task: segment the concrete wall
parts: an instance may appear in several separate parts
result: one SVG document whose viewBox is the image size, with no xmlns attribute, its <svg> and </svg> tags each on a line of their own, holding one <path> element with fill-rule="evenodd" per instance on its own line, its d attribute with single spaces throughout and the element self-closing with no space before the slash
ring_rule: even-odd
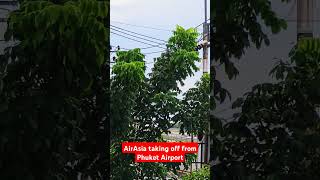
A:
<svg viewBox="0 0 320 180">
<path fill-rule="evenodd" d="M 288 54 L 291 49 L 296 42 L 297 36 L 297 5 L 296 7 L 297 0 L 293 0 L 289 3 L 282 3 L 279 1 L 272 1 L 272 7 L 277 14 L 281 17 L 287 20 L 288 27 L 287 30 L 283 31 L 278 34 L 272 34 L 270 29 L 267 30 L 267 33 L 270 39 L 270 47 L 262 46 L 260 51 L 253 47 L 246 50 L 246 55 L 239 60 L 234 58 L 234 61 L 240 73 L 238 77 L 234 80 L 229 80 L 225 74 L 224 70 L 224 66 L 218 67 L 217 72 L 217 77 L 222 83 L 223 87 L 229 90 L 232 95 L 232 101 L 239 97 L 242 97 L 244 93 L 250 91 L 253 86 L 259 83 L 272 82 L 276 81 L 269 76 L 269 72 L 277 61 L 276 58 L 281 59 L 288 59 Z M 230 108 L 232 103 L 228 99 L 225 103 L 218 105 L 215 111 L 216 116 L 227 119 L 231 119 L 232 116 L 235 111 Z M 319 29 L 319 22 L 313 27 L 318 30 L 315 31 L 318 36 L 320 32 Z M 319 11 L 314 11 L 315 15 L 319 16 Z M 315 7 L 319 7 L 320 2 L 317 2 Z"/>
<path fill-rule="evenodd" d="M 3 53 L 5 47 L 6 47 L 13 43 L 11 42 L 5 42 L 4 39 L 4 34 L 6 30 L 7 26 L 7 19 L 9 15 L 10 12 L 18 8 L 18 6 L 17 1 L 9 1 L 11 0 L 6 1 L 0 0 L 0 53 Z"/>
<path fill-rule="evenodd" d="M 313 14 L 313 29 L 314 37 L 320 37 L 320 9 L 319 11 L 320 7 L 320 1 L 318 0 L 313 0 L 313 9 L 314 7 Z"/>
</svg>

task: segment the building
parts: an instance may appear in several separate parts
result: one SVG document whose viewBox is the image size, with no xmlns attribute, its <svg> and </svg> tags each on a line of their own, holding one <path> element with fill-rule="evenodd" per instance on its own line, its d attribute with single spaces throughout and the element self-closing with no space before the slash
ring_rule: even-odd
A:
<svg viewBox="0 0 320 180">
<path fill-rule="evenodd" d="M 270 40 L 270 46 L 263 46 L 258 50 L 254 47 L 247 49 L 245 55 L 239 60 L 234 59 L 233 61 L 240 72 L 236 79 L 230 80 L 228 78 L 224 71 L 224 66 L 218 66 L 217 71 L 217 79 L 221 82 L 223 87 L 227 89 L 231 93 L 232 97 L 231 101 L 226 100 L 223 104 L 217 105 L 217 109 L 213 111 L 214 115 L 227 121 L 233 120 L 233 114 L 240 110 L 231 109 L 232 102 L 238 98 L 243 96 L 245 93 L 250 91 L 253 86 L 257 84 L 275 82 L 276 80 L 271 77 L 269 73 L 279 59 L 287 60 L 289 52 L 301 37 L 320 37 L 320 0 L 293 0 L 283 4 L 281 1 L 272 1 L 272 8 L 278 15 L 287 21 L 287 29 L 277 34 L 272 34 L 270 30 L 263 26 L 265 29 Z M 210 144 L 214 146 L 213 142 L 209 140 Z"/>
<path fill-rule="evenodd" d="M 239 60 L 233 60 L 240 73 L 236 79 L 228 80 L 227 75 L 225 74 L 223 66 L 218 66 L 217 71 L 217 77 L 222 83 L 223 87 L 229 90 L 232 96 L 232 101 L 227 101 L 220 105 L 218 105 L 214 115 L 227 120 L 232 119 L 233 114 L 237 111 L 231 109 L 232 102 L 239 97 L 242 97 L 246 92 L 250 91 L 253 86 L 257 84 L 276 81 L 271 77 L 270 78 L 269 73 L 279 59 L 287 59 L 289 51 L 291 50 L 296 43 L 299 37 L 320 37 L 320 11 L 318 10 L 320 7 L 320 0 L 293 0 L 288 3 L 283 3 L 279 1 L 272 1 L 272 7 L 276 13 L 287 21 L 288 29 L 272 35 L 271 30 L 266 30 L 270 40 L 270 46 L 263 46 L 258 50 L 253 47 L 246 50 L 246 54 Z"/>
<path fill-rule="evenodd" d="M 5 42 L 4 39 L 4 34 L 6 31 L 7 23 L 7 19 L 9 15 L 10 12 L 17 9 L 18 7 L 18 1 L 14 0 L 0 0 L 0 53 L 3 53 L 5 47 L 6 47 L 13 42 Z"/>
</svg>

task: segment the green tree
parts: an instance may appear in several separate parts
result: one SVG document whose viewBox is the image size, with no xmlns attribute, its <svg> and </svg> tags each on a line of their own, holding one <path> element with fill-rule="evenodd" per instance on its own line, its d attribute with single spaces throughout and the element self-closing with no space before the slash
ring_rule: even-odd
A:
<svg viewBox="0 0 320 180">
<path fill-rule="evenodd" d="M 254 46 L 259 49 L 263 43 L 267 45 L 271 44 L 265 31 L 268 29 L 263 30 L 263 25 L 271 29 L 272 33 L 277 33 L 286 28 L 287 26 L 285 20 L 277 17 L 276 13 L 271 9 L 271 0 L 230 0 L 222 1 L 216 0 L 211 3 L 211 32 L 210 41 L 213 46 L 212 60 L 224 64 L 225 71 L 230 79 L 236 77 L 239 73 L 230 58 L 240 58 L 245 54 L 245 50 L 249 47 Z M 214 68 L 211 73 L 214 77 Z M 287 2 L 289 0 L 280 0 L 283 2 Z"/>
<path fill-rule="evenodd" d="M 179 167 L 180 163 L 134 163 L 134 155 L 121 154 L 121 142 L 125 141 L 158 142 L 164 142 L 162 135 L 170 133 L 169 129 L 181 120 L 179 112 L 181 105 L 181 100 L 177 99 L 177 94 L 181 91 L 178 85 L 179 81 L 182 84 L 185 79 L 198 69 L 194 62 L 199 61 L 198 52 L 195 51 L 198 34 L 194 28 L 187 29 L 177 26 L 176 30 L 173 32 L 173 36 L 169 39 L 166 52 L 162 53 L 160 57 L 156 58 L 154 66 L 149 76 L 145 76 L 144 56 L 141 54 L 139 49 L 117 52 L 117 59 L 112 71 L 111 94 L 111 103 L 112 117 L 111 122 L 113 123 L 114 131 L 112 138 L 111 158 L 112 167 L 111 171 L 112 179 L 139 179 L 147 178 L 152 179 L 159 178 L 164 179 L 167 175 L 168 171 L 176 172 Z"/>
<path fill-rule="evenodd" d="M 196 83 L 194 88 L 190 88 L 184 95 L 184 97 L 182 101 L 182 105 L 180 109 L 181 120 L 180 133 L 186 133 L 189 135 L 193 134 L 194 135 L 202 135 L 207 134 L 209 130 L 208 127 L 210 95 L 210 78 L 209 74 L 204 74 L 198 82 Z"/>
<path fill-rule="evenodd" d="M 198 170 L 194 171 L 189 174 L 182 176 L 182 180 L 209 180 L 210 178 L 210 167 L 207 165 L 203 167 Z"/>
<path fill-rule="evenodd" d="M 266 32 L 268 29 L 263 30 L 263 24 L 273 32 L 271 33 L 277 33 L 287 28 L 286 21 L 278 17 L 272 9 L 270 0 L 258 0 L 260 1 L 252 0 L 233 0 L 221 1 L 217 0 L 212 2 L 210 7 L 211 15 L 210 33 L 211 51 L 210 62 L 211 66 L 210 68 L 211 82 L 210 86 L 211 92 L 210 110 L 214 110 L 216 106 L 216 101 L 224 102 L 227 93 L 218 79 L 216 79 L 216 70 L 214 66 L 215 62 L 219 62 L 221 66 L 224 65 L 224 69 L 229 79 L 236 78 L 239 72 L 232 61 L 232 58 L 239 59 L 244 55 L 247 48 L 254 46 L 258 49 L 264 44 L 268 46 L 270 42 Z M 211 114 L 211 120 L 212 124 L 220 124 L 222 122 L 214 122 L 218 119 Z M 281 0 L 281 2 L 288 2 L 288 0 Z M 212 132 L 216 131 L 213 128 Z M 212 128 L 217 127 L 213 125 Z"/>
<path fill-rule="evenodd" d="M 273 84 L 268 83 L 256 85 L 251 91 L 247 93 L 243 99 L 239 99 L 233 104 L 234 108 L 241 107 L 242 111 L 235 116 L 235 120 L 224 125 L 221 132 L 220 137 L 216 144 L 220 149 L 218 158 L 219 162 L 214 165 L 214 175 L 215 179 L 255 179 L 259 180 L 276 179 L 319 179 L 320 175 L 318 170 L 320 167 L 320 119 L 317 111 L 320 101 L 320 65 L 319 61 L 320 49 L 320 39 L 306 39 L 298 42 L 297 46 L 293 48 L 290 54 L 291 61 L 287 62 L 280 61 L 279 63 L 271 72 L 280 82 Z"/>
<path fill-rule="evenodd" d="M 222 131 L 223 121 L 214 115 L 214 110 L 219 102 L 223 102 L 229 93 L 223 88 L 223 84 L 216 78 L 216 70 L 214 64 L 217 62 L 224 66 L 224 70 L 229 79 L 235 78 L 239 73 L 232 60 L 233 59 L 240 59 L 245 54 L 246 49 L 253 46 L 258 49 L 264 44 L 269 46 L 270 42 L 266 32 L 269 28 L 273 33 L 277 33 L 286 28 L 286 24 L 285 20 L 278 17 L 272 9 L 270 0 L 230 0 L 224 1 L 218 0 L 211 2 L 211 13 L 210 40 L 211 44 L 210 75 L 211 82 L 210 87 L 211 90 L 210 95 L 210 135 L 213 143 L 211 143 L 210 153 L 211 162 L 215 161 L 222 153 L 218 144 Z M 216 169 L 212 167 L 211 175 L 217 172 L 225 173 L 223 169 Z M 281 2 L 287 2 L 287 0 L 281 0 Z M 263 28 L 265 25 L 267 29 Z"/>
<path fill-rule="evenodd" d="M 99 2 L 94 0 L 82 0 L 61 2 L 51 1 L 21 1 L 20 8 L 10 14 L 5 39 L 9 40 L 13 39 L 17 42 L 14 46 L 6 48 L 5 54 L 1 55 L 0 98 L 0 173 L 2 179 L 26 179 L 30 180 L 59 179 L 76 179 L 79 174 L 84 178 L 89 176 L 93 179 L 106 179 L 109 164 L 107 153 L 106 131 L 109 127 L 103 127 L 108 117 L 108 85 L 109 77 L 107 60 L 109 59 L 109 37 L 107 21 L 109 17 L 109 3 L 104 1 Z"/>
</svg>

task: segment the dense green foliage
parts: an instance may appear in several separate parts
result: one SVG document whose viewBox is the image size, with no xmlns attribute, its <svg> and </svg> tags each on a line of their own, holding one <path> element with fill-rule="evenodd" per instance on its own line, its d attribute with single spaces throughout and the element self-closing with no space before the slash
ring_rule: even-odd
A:
<svg viewBox="0 0 320 180">
<path fill-rule="evenodd" d="M 236 77 L 239 73 L 230 58 L 241 58 L 245 53 L 246 48 L 253 46 L 259 49 L 263 43 L 269 45 L 270 43 L 266 33 L 263 27 L 263 25 L 271 29 L 272 33 L 277 33 L 287 27 L 285 19 L 278 18 L 271 8 L 271 0 L 233 0 L 217 1 L 219 0 L 211 2 L 211 32 L 210 41 L 213 45 L 211 49 L 214 52 L 212 58 L 217 62 L 224 64 L 225 70 L 230 79 Z M 210 69 L 213 76 L 214 69 Z M 285 2 L 288 0 L 280 0 Z"/>
<path fill-rule="evenodd" d="M 211 53 L 210 60 L 211 67 L 210 68 L 210 77 L 211 81 L 210 88 L 211 89 L 210 96 L 210 108 L 212 112 L 216 107 L 216 101 L 223 102 L 226 96 L 231 96 L 216 77 L 216 70 L 214 66 L 216 62 L 217 62 L 224 66 L 225 73 L 227 74 L 229 79 L 235 78 L 239 73 L 232 60 L 233 59 L 239 59 L 244 55 L 247 48 L 254 46 L 259 49 L 263 44 L 268 45 L 270 44 L 266 31 L 268 30 L 262 26 L 270 27 L 273 33 L 277 33 L 287 27 L 285 20 L 277 17 L 277 16 L 273 11 L 271 7 L 271 0 L 228 0 L 224 1 L 212 1 L 210 9 L 211 13 L 210 30 Z M 210 116 L 210 120 L 212 124 L 220 124 L 219 120 L 211 112 Z M 287 2 L 289 0 L 280 0 L 283 2 Z M 212 128 L 217 127 L 213 125 Z M 213 128 L 212 131 L 216 131 Z"/>
<path fill-rule="evenodd" d="M 161 135 L 170 133 L 169 129 L 182 120 L 180 112 L 181 106 L 181 100 L 177 99 L 177 95 L 180 91 L 178 83 L 182 83 L 188 76 L 192 76 L 194 71 L 198 70 L 194 62 L 199 61 L 198 53 L 195 50 L 198 33 L 192 28 L 186 30 L 178 26 L 174 32 L 172 37 L 168 40 L 167 51 L 159 57 L 155 59 L 155 63 L 149 76 L 145 76 L 144 58 L 139 49 L 127 51 L 118 51 L 117 54 L 116 62 L 112 69 L 111 94 L 111 115 L 112 131 L 111 165 L 112 163 L 111 176 L 112 179 L 141 179 L 146 178 L 153 179 L 157 178 L 164 179 L 167 175 L 169 171 L 176 172 L 179 168 L 180 163 L 134 163 L 134 156 L 130 154 L 121 154 L 121 142 L 125 141 L 158 142 L 164 141 Z M 183 165 L 187 166 L 190 162 L 189 160 Z M 194 156 L 188 156 L 188 160 Z"/>
<path fill-rule="evenodd" d="M 210 83 L 210 79 L 209 74 L 204 74 L 198 82 L 196 83 L 194 88 L 190 88 L 184 95 L 184 97 L 181 103 L 182 104 L 180 113 L 182 117 L 181 116 L 181 120 L 180 133 L 186 133 L 190 136 L 192 134 L 198 136 L 196 135 L 202 136 L 208 133 L 209 129 L 208 130 L 209 108 L 209 101 L 210 95 L 209 97 L 210 89 L 209 87 Z"/>
<path fill-rule="evenodd" d="M 241 113 L 235 116 L 235 120 L 220 127 L 220 137 L 214 142 L 217 161 L 213 168 L 213 175 L 215 179 L 257 179 L 261 180 L 286 179 L 319 179 L 320 158 L 320 119 L 317 110 L 320 104 L 320 43 L 319 39 L 306 39 L 300 41 L 290 54 L 291 61 L 287 62 L 280 61 L 279 63 L 271 72 L 280 82 L 273 84 L 268 83 L 256 85 L 252 90 L 245 95 L 244 99 L 238 99 L 234 104 L 234 108 L 238 107 L 242 108 Z"/>
<path fill-rule="evenodd" d="M 223 84 L 216 77 L 215 63 L 219 63 L 224 66 L 225 73 L 227 74 L 229 79 L 235 78 L 239 73 L 232 60 L 233 59 L 240 59 L 245 53 L 247 48 L 254 46 L 258 49 L 264 44 L 269 45 L 270 43 L 266 31 L 270 28 L 272 33 L 277 33 L 286 28 L 286 23 L 284 19 L 278 18 L 271 8 L 271 0 L 227 0 L 225 1 L 215 1 L 211 2 L 211 12 L 210 41 L 213 45 L 211 46 L 210 75 L 211 82 L 210 87 L 210 135 L 213 142 L 211 142 L 210 154 L 211 164 L 220 156 L 224 153 L 223 148 L 218 145 L 217 143 L 223 132 L 223 121 L 215 116 L 214 111 L 218 103 L 223 102 L 227 96 L 230 96 L 227 90 L 223 88 Z M 213 175 L 219 173 L 225 173 L 225 169 L 217 169 L 215 166 L 211 168 L 211 179 Z M 280 0 L 283 2 L 287 2 L 287 0 Z"/>
<path fill-rule="evenodd" d="M 206 165 L 204 167 L 199 169 L 199 170 L 194 171 L 189 174 L 186 175 L 182 177 L 182 180 L 209 180 L 210 178 L 210 167 Z"/>
<path fill-rule="evenodd" d="M 109 16 L 109 5 L 106 1 L 82 0 L 61 2 L 49 1 L 21 1 L 20 9 L 11 13 L 9 17 L 7 30 L 5 36 L 6 40 L 14 39 L 17 43 L 13 46 L 6 48 L 5 54 L 1 56 L 0 87 L 0 169 L 1 179 L 24 179 L 31 180 L 76 179 L 79 174 L 84 178 L 89 175 L 92 179 L 105 179 L 109 165 L 107 153 L 107 131 L 108 127 L 104 127 L 108 118 L 108 94 L 109 70 L 107 62 L 109 58 L 109 37 L 107 20 Z"/>
</svg>

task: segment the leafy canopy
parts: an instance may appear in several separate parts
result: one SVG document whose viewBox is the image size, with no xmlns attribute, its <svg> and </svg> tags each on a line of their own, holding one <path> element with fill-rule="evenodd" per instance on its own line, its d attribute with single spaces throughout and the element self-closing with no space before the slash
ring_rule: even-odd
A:
<svg viewBox="0 0 320 180">
<path fill-rule="evenodd" d="M 55 179 L 76 179 L 80 174 L 82 178 L 89 176 L 93 179 L 104 179 L 109 166 L 106 150 L 107 146 L 106 137 L 108 127 L 104 127 L 108 114 L 108 66 L 106 62 L 109 58 L 108 51 L 109 37 L 107 20 L 109 15 L 109 3 L 104 1 L 87 0 L 59 2 L 51 1 L 21 1 L 20 8 L 10 14 L 5 39 L 9 40 L 13 39 L 16 43 L 11 47 L 6 48 L 5 53 L 1 56 L 0 87 L 0 138 L 0 152 L 1 156 L 0 165 L 1 178 L 6 179 L 28 179 L 32 180 Z"/>
<path fill-rule="evenodd" d="M 215 139 L 214 157 L 217 161 L 213 167 L 213 171 L 215 179 L 231 179 L 235 178 L 246 179 L 300 179 L 304 178 L 311 179 L 319 179 L 320 175 L 318 170 L 319 166 L 320 148 L 319 144 L 320 138 L 320 119 L 317 110 L 319 106 L 320 89 L 319 68 L 319 39 L 305 39 L 298 42 L 290 54 L 291 61 L 287 62 L 280 61 L 278 65 L 270 72 L 275 75 L 281 82 L 273 84 L 268 83 L 255 85 L 250 92 L 246 93 L 245 97 L 236 101 L 233 108 L 241 107 L 241 113 L 235 116 L 235 120 L 224 125 L 220 126 L 221 130 L 218 138 Z"/>
<path fill-rule="evenodd" d="M 139 49 L 135 49 L 128 51 L 121 51 L 117 52 L 116 62 L 112 69 L 111 90 L 111 108 L 112 136 L 111 161 L 112 165 L 111 174 L 113 179 L 130 179 L 147 177 L 151 179 L 158 178 L 166 178 L 169 171 L 176 173 L 179 168 L 180 163 L 134 163 L 134 156 L 121 153 L 121 142 L 125 141 L 158 142 L 164 141 L 161 135 L 170 133 L 169 129 L 177 123 L 181 121 L 181 101 L 176 97 L 180 91 L 178 84 L 183 82 L 188 76 L 192 76 L 194 71 L 198 70 L 195 62 L 199 61 L 198 52 L 195 51 L 198 34 L 195 29 L 187 29 L 177 26 L 172 37 L 168 40 L 167 51 L 161 54 L 161 56 L 155 59 L 155 63 L 151 73 L 147 77 L 145 73 L 144 56 Z M 195 156 L 188 156 L 188 161 L 183 165 L 188 166 L 190 160 Z"/>
<path fill-rule="evenodd" d="M 235 78 L 239 73 L 231 59 L 232 58 L 240 58 L 245 54 L 245 50 L 249 47 L 254 46 L 259 49 L 263 43 L 269 46 L 270 41 L 263 27 L 264 24 L 268 28 L 270 28 L 272 33 L 277 33 L 287 28 L 286 21 L 283 19 L 278 17 L 272 9 L 270 0 L 227 0 L 223 1 L 214 1 L 211 5 L 211 30 L 210 41 L 212 45 L 212 64 L 215 61 L 224 65 L 226 73 L 230 79 Z M 211 69 L 212 76 L 216 70 Z M 283 2 L 287 2 L 287 0 L 280 0 Z"/>
</svg>

